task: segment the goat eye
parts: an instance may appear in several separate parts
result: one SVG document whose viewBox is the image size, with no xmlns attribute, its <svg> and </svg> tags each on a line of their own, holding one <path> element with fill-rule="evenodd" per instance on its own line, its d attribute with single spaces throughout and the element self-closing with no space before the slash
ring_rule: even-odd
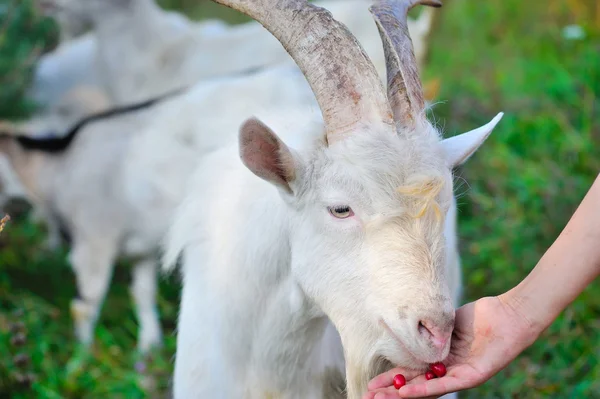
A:
<svg viewBox="0 0 600 399">
<path fill-rule="evenodd" d="M 336 206 L 334 207 L 329 207 L 328 209 L 331 215 L 335 217 L 340 219 L 344 219 L 353 216 L 354 214 L 353 210 L 348 206 Z"/>
</svg>

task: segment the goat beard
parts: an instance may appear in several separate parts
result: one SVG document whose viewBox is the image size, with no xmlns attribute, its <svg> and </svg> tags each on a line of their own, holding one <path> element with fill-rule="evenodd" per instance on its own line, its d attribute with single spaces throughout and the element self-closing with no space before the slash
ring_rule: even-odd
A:
<svg viewBox="0 0 600 399">
<path fill-rule="evenodd" d="M 393 363 L 383 356 L 377 355 L 367 357 L 363 357 L 363 361 L 351 362 L 347 363 L 346 373 L 347 377 L 347 387 L 348 399 L 360 399 L 368 389 L 367 387 L 370 380 L 376 376 L 389 370 L 395 367 Z"/>
</svg>

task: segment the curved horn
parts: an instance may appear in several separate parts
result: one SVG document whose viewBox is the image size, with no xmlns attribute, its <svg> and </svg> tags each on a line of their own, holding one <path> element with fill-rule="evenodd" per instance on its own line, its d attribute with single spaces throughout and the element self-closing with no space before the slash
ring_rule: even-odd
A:
<svg viewBox="0 0 600 399">
<path fill-rule="evenodd" d="M 387 70 L 388 96 L 394 115 L 395 121 L 410 127 L 414 127 L 419 116 L 423 114 L 425 107 L 422 87 L 411 38 L 408 31 L 407 16 L 409 10 L 418 4 L 441 8 L 442 4 L 440 0 L 381 0 L 369 8 L 374 17 L 383 43 Z"/>
<path fill-rule="evenodd" d="M 345 26 L 334 19 L 329 11 L 309 3 L 305 0 L 213 0 L 216 2 L 245 13 L 260 23 L 278 39 L 302 71 L 314 93 L 324 118 L 328 143 L 337 140 L 359 123 L 363 122 L 393 124 L 393 116 L 382 84 L 372 63 L 358 42 Z"/>
</svg>

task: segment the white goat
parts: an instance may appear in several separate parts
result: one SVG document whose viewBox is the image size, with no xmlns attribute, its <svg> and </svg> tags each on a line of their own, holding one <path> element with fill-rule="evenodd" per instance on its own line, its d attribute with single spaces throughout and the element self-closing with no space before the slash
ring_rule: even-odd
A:
<svg viewBox="0 0 600 399">
<path fill-rule="evenodd" d="M 44 54 L 37 63 L 33 83 L 27 95 L 43 107 L 51 106 L 52 102 L 78 86 L 95 86 L 102 87 L 113 77 L 104 75 L 102 54 L 98 45 L 98 35 L 94 32 L 85 33 L 82 27 L 92 25 L 88 15 L 60 11 L 66 6 L 61 1 L 49 0 L 38 0 L 41 6 L 47 14 L 56 17 L 65 33 L 59 46 L 51 52 Z M 165 32 L 171 32 L 178 33 L 187 28 L 191 22 L 181 14 L 174 12 L 163 12 L 163 24 L 159 27 Z M 207 21 L 202 25 L 205 32 L 217 30 L 226 25 L 219 21 Z M 116 35 L 113 43 L 105 43 L 106 47 L 113 45 L 123 48 Z M 92 4 L 94 1 L 84 0 L 78 4 Z M 111 62 L 120 64 L 124 61 L 121 58 Z M 119 4 L 126 5 L 125 3 L 112 2 L 113 8 Z M 143 19 L 145 14 L 138 17 Z M 106 6 L 110 1 L 105 1 Z M 90 13 L 95 10 L 89 9 Z"/>
<path fill-rule="evenodd" d="M 61 126 L 62 118 L 55 118 L 60 106 L 56 112 L 23 124 L 0 123 L 0 131 L 7 133 L 0 140 L 0 152 L 7 156 L 29 201 L 44 215 L 58 241 L 60 227 L 69 233 L 72 243 L 70 261 L 76 275 L 80 299 L 72 301 L 77 336 L 84 343 L 91 342 L 94 325 L 109 282 L 113 265 L 118 255 L 133 257 L 136 262 L 132 290 L 140 323 L 139 348 L 144 351 L 160 340 L 159 326 L 154 309 L 155 277 L 155 253 L 163 240 L 176 205 L 180 203 L 188 179 L 200 158 L 232 140 L 224 134 L 203 135 L 203 126 L 213 124 L 220 118 L 225 107 L 239 114 L 253 113 L 280 103 L 302 105 L 313 104 L 314 97 L 302 73 L 296 68 L 280 66 L 245 76 L 199 83 L 188 91 L 146 109 L 102 118 L 85 124 L 74 134 L 71 125 Z M 106 103 L 100 103 L 101 93 L 79 89 L 58 104 L 86 115 L 106 109 Z M 33 139 L 22 136 L 25 131 L 29 137 L 34 132 L 61 129 L 72 129 L 70 134 L 47 134 Z M 251 103 L 244 97 L 236 97 L 240 92 L 253 93 Z M 228 132 L 235 134 L 236 125 L 232 123 Z"/>
<path fill-rule="evenodd" d="M 104 94 L 92 86 L 80 86 L 70 90 L 47 108 L 24 123 L 12 123 L 0 122 L 0 131 L 14 135 L 20 132 L 27 132 L 28 136 L 34 138 L 43 138 L 60 137 L 88 115 L 105 111 L 110 107 L 110 103 Z M 0 208 L 7 208 L 9 200 L 28 200 L 27 192 L 21 183 L 5 154 L 0 154 Z M 60 226 L 52 219 L 50 215 L 46 215 L 44 209 L 33 206 L 33 220 L 46 223 L 48 231 L 45 247 L 52 250 L 57 249 L 61 242 Z"/>
<path fill-rule="evenodd" d="M 285 62 L 293 64 L 292 60 L 277 41 L 259 23 L 253 22 L 232 26 L 213 20 L 179 25 L 176 29 L 170 18 L 153 0 L 53 0 L 60 3 L 60 8 L 75 18 L 90 20 L 97 38 L 98 64 L 102 80 L 117 105 L 140 101 L 160 95 L 180 87 L 187 87 L 199 80 L 240 73 Z M 363 45 L 380 72 L 385 72 L 385 62 L 376 27 L 365 10 L 366 0 L 322 0 L 316 3 L 330 10 L 334 16 L 347 25 Z M 428 10 L 409 27 L 414 38 L 419 62 L 423 59 L 427 49 L 427 37 L 431 24 L 432 12 Z"/>
<path fill-rule="evenodd" d="M 191 164 L 185 164 L 185 147 L 175 156 L 169 153 L 170 147 L 159 137 L 155 139 L 163 152 L 150 154 L 139 151 L 143 124 L 154 111 L 150 108 L 94 121 L 61 138 L 28 138 L 14 135 L 17 130 L 28 129 L 30 125 L 12 127 L 2 124 L 2 130 L 11 134 L 0 135 L 0 151 L 8 158 L 26 193 L 28 200 L 48 218 L 51 226 L 59 226 L 68 232 L 72 243 L 69 259 L 76 276 L 79 298 L 71 302 L 77 337 L 84 344 L 91 344 L 96 320 L 110 280 L 113 266 L 118 256 L 130 257 L 134 263 L 131 291 L 140 325 L 138 345 L 141 352 L 160 342 L 161 332 L 155 308 L 157 249 L 173 208 L 180 197 L 171 194 L 183 190 L 183 178 L 176 168 L 191 169 Z M 171 162 L 148 174 L 136 173 L 140 162 L 147 166 L 156 157 L 171 155 Z M 97 109 L 95 103 L 89 103 L 90 96 L 76 95 L 69 97 L 91 112 Z M 170 178 L 164 179 L 162 174 L 168 174 Z M 188 157 L 191 162 L 196 159 Z"/>
<path fill-rule="evenodd" d="M 164 264 L 171 267 L 181 255 L 183 279 L 174 379 L 174 398 L 316 398 L 361 397 L 370 378 L 393 364 L 420 370 L 448 355 L 459 288 L 459 261 L 456 245 L 452 169 L 470 157 L 489 135 L 503 114 L 478 129 L 444 140 L 426 118 L 421 84 L 406 24 L 408 10 L 420 1 L 381 1 L 371 8 L 386 51 L 388 84 L 387 96 L 370 60 L 352 35 L 326 11 L 303 0 L 215 0 L 257 19 L 280 41 L 300 67 L 315 94 L 323 116 L 314 115 L 312 107 L 280 106 L 256 113 L 264 122 L 226 107 L 201 129 L 204 137 L 231 136 L 230 125 L 240 124 L 239 142 L 202 157 L 169 232 Z M 436 0 L 422 0 L 422 4 L 441 5 Z"/>
</svg>

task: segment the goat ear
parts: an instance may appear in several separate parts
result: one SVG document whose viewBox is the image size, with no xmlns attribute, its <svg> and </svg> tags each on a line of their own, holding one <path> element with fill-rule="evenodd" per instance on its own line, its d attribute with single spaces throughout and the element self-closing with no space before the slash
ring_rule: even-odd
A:
<svg viewBox="0 0 600 399">
<path fill-rule="evenodd" d="M 293 156 L 288 148 L 277 136 L 272 130 L 259 120 L 255 118 L 251 118 L 244 123 L 241 128 L 239 133 L 240 157 L 245 166 L 257 176 L 272 183 L 289 193 L 293 193 L 289 184 L 295 179 L 296 173 Z"/>
<path fill-rule="evenodd" d="M 479 148 L 491 133 L 494 128 L 503 116 L 502 112 L 497 115 L 487 124 L 471 131 L 440 141 L 449 166 L 454 167 L 461 165 Z"/>
</svg>

